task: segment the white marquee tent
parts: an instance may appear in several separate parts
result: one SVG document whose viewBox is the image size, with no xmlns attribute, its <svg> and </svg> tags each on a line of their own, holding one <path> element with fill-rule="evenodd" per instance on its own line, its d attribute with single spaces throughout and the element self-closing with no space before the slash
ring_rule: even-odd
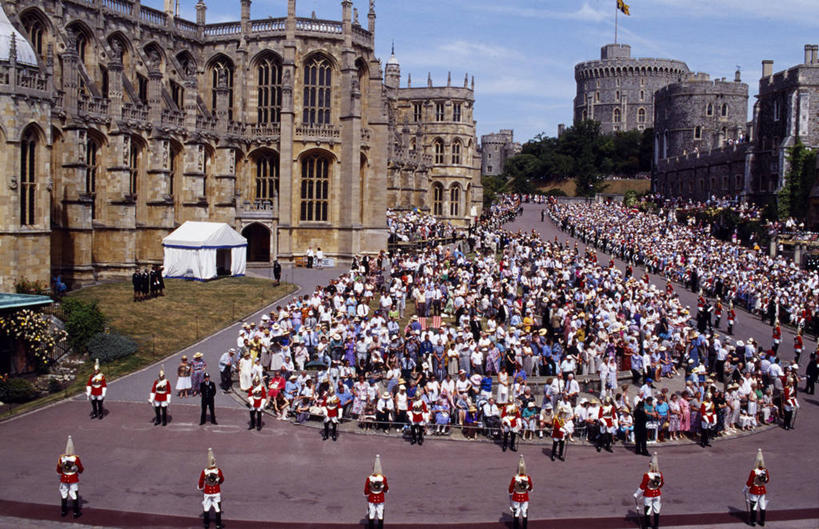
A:
<svg viewBox="0 0 819 529">
<path fill-rule="evenodd" d="M 218 271 L 233 276 L 244 276 L 246 268 L 247 239 L 238 233 L 226 223 L 198 222 L 187 221 L 169 235 L 163 239 L 164 255 L 164 276 L 170 278 L 180 278 L 204 281 L 215 278 Z"/>
</svg>

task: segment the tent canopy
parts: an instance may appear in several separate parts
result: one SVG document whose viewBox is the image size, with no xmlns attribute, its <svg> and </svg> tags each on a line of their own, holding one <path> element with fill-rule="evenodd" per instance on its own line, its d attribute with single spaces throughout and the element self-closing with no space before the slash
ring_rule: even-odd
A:
<svg viewBox="0 0 819 529">
<path fill-rule="evenodd" d="M 163 240 L 165 276 L 171 278 L 183 278 L 203 281 L 215 278 L 219 272 L 233 276 L 244 275 L 246 267 L 246 258 L 247 240 L 225 223 L 199 222 L 187 221 Z"/>
<path fill-rule="evenodd" d="M 163 239 L 163 246 L 167 247 L 220 249 L 247 246 L 247 239 L 225 223 L 187 221 L 169 235 Z"/>
</svg>

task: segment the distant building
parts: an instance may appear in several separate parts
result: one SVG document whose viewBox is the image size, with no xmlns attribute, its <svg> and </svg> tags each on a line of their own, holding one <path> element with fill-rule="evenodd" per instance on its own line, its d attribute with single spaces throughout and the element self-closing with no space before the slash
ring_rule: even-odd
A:
<svg viewBox="0 0 819 529">
<path fill-rule="evenodd" d="M 502 129 L 498 132 L 481 136 L 481 173 L 485 176 L 496 176 L 502 174 L 507 159 L 521 152 L 521 144 L 514 142 L 514 131 L 511 129 Z"/>
<path fill-rule="evenodd" d="M 607 134 L 618 131 L 643 130 L 651 127 L 654 122 L 654 95 L 657 90 L 687 77 L 690 71 L 684 62 L 670 59 L 631 58 L 631 46 L 624 44 L 609 44 L 602 47 L 600 60 L 581 62 L 574 67 L 577 92 L 574 102 L 574 124 L 587 120 L 599 121 L 601 133 Z"/>
</svg>

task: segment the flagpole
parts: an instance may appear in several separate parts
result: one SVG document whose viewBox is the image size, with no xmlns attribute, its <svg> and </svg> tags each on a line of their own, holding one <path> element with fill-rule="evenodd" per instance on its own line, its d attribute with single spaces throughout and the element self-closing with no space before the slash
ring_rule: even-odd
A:
<svg viewBox="0 0 819 529">
<path fill-rule="evenodd" d="M 615 31 L 614 44 L 617 44 L 618 28 L 618 17 L 619 7 L 616 1 L 615 4 Z"/>
</svg>

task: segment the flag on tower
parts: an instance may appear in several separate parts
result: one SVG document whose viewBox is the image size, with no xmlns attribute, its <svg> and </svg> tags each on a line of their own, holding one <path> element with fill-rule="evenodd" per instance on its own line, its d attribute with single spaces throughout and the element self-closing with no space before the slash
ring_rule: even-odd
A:
<svg viewBox="0 0 819 529">
<path fill-rule="evenodd" d="M 624 13 L 624 15 L 630 16 L 629 5 L 624 2 L 624 0 L 617 0 L 617 6 L 618 10 Z"/>
</svg>

